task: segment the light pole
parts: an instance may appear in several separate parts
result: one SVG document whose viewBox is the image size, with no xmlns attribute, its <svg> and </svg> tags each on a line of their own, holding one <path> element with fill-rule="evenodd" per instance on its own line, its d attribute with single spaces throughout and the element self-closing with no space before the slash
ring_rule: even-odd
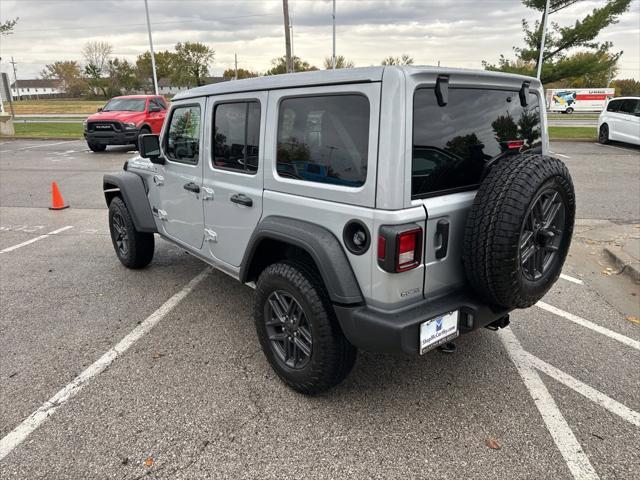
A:
<svg viewBox="0 0 640 480">
<path fill-rule="evenodd" d="M 542 28 L 542 32 L 540 46 L 539 57 L 537 67 L 537 78 L 540 79 L 541 77 L 541 73 L 543 61 L 544 50 L 546 33 L 547 25 L 547 21 L 549 13 L 549 5 L 550 1 L 546 0 L 545 8 L 543 16 Z"/>
<path fill-rule="evenodd" d="M 154 88 L 155 95 L 158 95 L 158 84 L 156 71 L 155 56 L 153 46 L 149 12 L 147 0 L 144 0 L 145 5 L 146 19 L 148 31 L 151 58 L 152 68 L 152 73 Z"/>
<path fill-rule="evenodd" d="M 335 21 L 336 11 L 336 0 L 333 0 L 332 23 L 332 35 L 333 39 L 332 60 L 332 69 L 336 69 L 336 25 Z"/>
</svg>

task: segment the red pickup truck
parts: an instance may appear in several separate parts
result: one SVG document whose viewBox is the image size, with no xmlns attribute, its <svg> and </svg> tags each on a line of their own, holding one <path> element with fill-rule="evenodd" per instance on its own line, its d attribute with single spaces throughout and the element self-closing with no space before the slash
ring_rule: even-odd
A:
<svg viewBox="0 0 640 480">
<path fill-rule="evenodd" d="M 164 97 L 152 95 L 131 95 L 111 98 L 103 108 L 99 109 L 97 113 L 90 116 L 84 121 L 84 136 L 90 149 L 95 152 L 104 151 L 108 145 L 133 145 L 137 147 L 139 135 L 152 133 L 159 134 L 167 112 L 168 102 Z"/>
</svg>

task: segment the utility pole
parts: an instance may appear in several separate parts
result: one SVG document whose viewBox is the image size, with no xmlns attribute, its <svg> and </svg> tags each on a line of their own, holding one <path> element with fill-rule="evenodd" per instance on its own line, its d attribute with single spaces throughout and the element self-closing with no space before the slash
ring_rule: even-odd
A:
<svg viewBox="0 0 640 480">
<path fill-rule="evenodd" d="M 155 95 L 159 95 L 158 87 L 158 83 L 156 71 L 155 56 L 153 46 L 152 36 L 150 23 L 150 19 L 148 5 L 148 1 L 144 0 L 145 6 L 146 18 L 150 48 L 151 59 L 152 67 L 152 72 L 154 88 Z"/>
<path fill-rule="evenodd" d="M 294 43 L 293 26 L 291 22 L 290 26 L 291 42 L 291 57 L 292 55 L 291 72 L 295 74 L 295 56 Z"/>
<path fill-rule="evenodd" d="M 234 80 L 236 80 L 238 79 L 238 75 L 237 58 L 237 53 L 234 53 L 234 61 L 235 69 Z"/>
<path fill-rule="evenodd" d="M 332 21 L 332 37 L 333 41 L 332 56 L 332 69 L 336 69 L 336 24 L 335 20 L 336 14 L 336 0 L 333 0 Z"/>
<path fill-rule="evenodd" d="M 543 61 L 547 23 L 549 12 L 549 6 L 550 0 L 546 0 L 545 8 L 543 16 L 542 27 L 542 33 L 541 38 L 539 55 L 537 67 L 537 78 L 540 79 L 541 77 L 541 73 Z"/>
<path fill-rule="evenodd" d="M 286 57 L 286 69 L 287 73 L 291 73 L 293 70 L 293 59 L 291 53 L 291 47 L 290 28 L 289 15 L 288 0 L 283 0 L 284 25 L 285 31 Z"/>
<path fill-rule="evenodd" d="M 16 100 L 20 100 L 21 99 L 16 70 L 16 66 L 17 62 L 15 62 L 13 56 L 11 58 L 11 62 L 13 70 L 14 76 L 14 82 L 16 89 L 17 96 Z"/>
</svg>

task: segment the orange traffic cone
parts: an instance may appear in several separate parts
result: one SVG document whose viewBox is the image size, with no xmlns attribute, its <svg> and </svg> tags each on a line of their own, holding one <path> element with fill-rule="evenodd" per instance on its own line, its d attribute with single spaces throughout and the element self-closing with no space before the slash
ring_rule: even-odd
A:
<svg viewBox="0 0 640 480">
<path fill-rule="evenodd" d="M 52 206 L 48 208 L 51 210 L 61 210 L 69 207 L 69 205 L 65 205 L 64 200 L 60 192 L 56 182 L 54 181 L 51 188 L 52 192 Z"/>
</svg>

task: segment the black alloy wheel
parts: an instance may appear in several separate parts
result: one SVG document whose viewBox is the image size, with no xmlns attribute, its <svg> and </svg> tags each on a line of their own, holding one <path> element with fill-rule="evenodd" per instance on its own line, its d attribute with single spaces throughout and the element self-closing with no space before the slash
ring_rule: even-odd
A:
<svg viewBox="0 0 640 480">
<path fill-rule="evenodd" d="M 531 281 L 536 281 L 543 277 L 553 263 L 561 245 L 565 226 L 566 209 L 561 194 L 555 188 L 551 187 L 540 192 L 532 202 L 526 214 L 520 235 L 519 252 L 519 257 L 524 276 Z"/>
<path fill-rule="evenodd" d="M 119 254 L 124 257 L 126 257 L 129 251 L 129 240 L 124 220 L 120 214 L 121 213 L 115 212 L 112 217 L 112 227 L 114 231 L 114 241 Z"/>
<path fill-rule="evenodd" d="M 302 369 L 309 363 L 312 354 L 313 342 L 310 324 L 302 307 L 292 295 L 282 290 L 276 290 L 271 293 L 265 306 L 265 319 L 267 335 L 278 360 L 288 367 L 294 369 Z"/>
</svg>

